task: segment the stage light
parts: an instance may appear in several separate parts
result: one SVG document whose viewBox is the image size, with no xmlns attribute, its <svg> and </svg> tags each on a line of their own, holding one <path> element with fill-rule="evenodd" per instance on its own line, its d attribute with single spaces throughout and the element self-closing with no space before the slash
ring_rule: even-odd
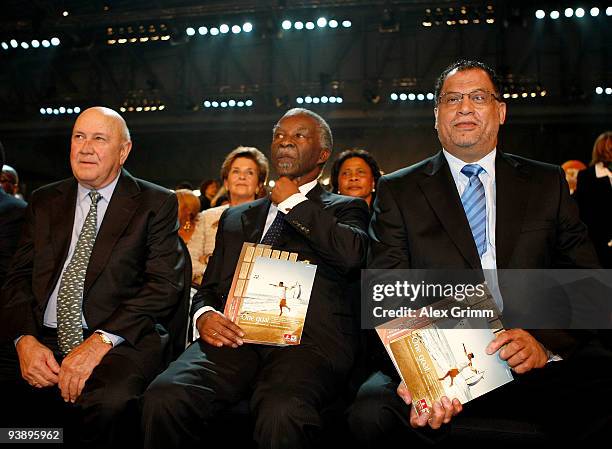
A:
<svg viewBox="0 0 612 449">
<path fill-rule="evenodd" d="M 595 89 L 596 94 L 600 95 L 603 94 L 604 91 L 602 87 L 598 86 Z"/>
<path fill-rule="evenodd" d="M 14 39 L 13 38 L 10 42 L 11 47 L 16 48 L 18 48 L 19 45 L 18 42 Z"/>
<path fill-rule="evenodd" d="M 434 94 L 430 92 L 428 94 L 427 92 L 426 98 L 429 100 L 434 100 Z"/>
<path fill-rule="evenodd" d="M 546 96 L 547 92 L 546 90 L 542 90 L 540 93 L 540 95 L 543 96 L 541 97 Z"/>
<path fill-rule="evenodd" d="M 205 100 L 203 104 L 205 108 L 210 108 L 211 106 L 211 102 L 209 100 Z"/>
<path fill-rule="evenodd" d="M 393 101 L 397 101 L 399 97 L 398 96 L 396 93 L 391 93 L 390 95 L 390 99 Z"/>
<path fill-rule="evenodd" d="M 315 26 L 313 22 L 309 21 L 305 24 L 306 29 L 311 30 L 315 28 Z"/>
<path fill-rule="evenodd" d="M 343 98 L 341 97 L 336 97 L 336 103 L 340 104 L 343 103 Z"/>
<path fill-rule="evenodd" d="M 66 112 L 66 108 L 62 106 L 62 107 L 59 108 L 59 110 L 60 114 L 64 114 Z"/>
<path fill-rule="evenodd" d="M 4 50 L 8 50 L 9 49 L 9 45 L 5 42 L 2 42 L 1 45 Z"/>
<path fill-rule="evenodd" d="M 242 31 L 246 33 L 250 33 L 253 29 L 253 27 L 252 23 L 248 22 L 245 22 L 242 27 Z"/>
<path fill-rule="evenodd" d="M 296 103 L 298 104 L 302 104 L 304 103 L 304 99 L 301 97 L 297 97 L 296 99 Z"/>
<path fill-rule="evenodd" d="M 572 8 L 566 8 L 564 12 L 565 17 L 569 18 L 573 16 L 574 12 Z"/>
<path fill-rule="evenodd" d="M 165 104 L 164 106 L 163 104 L 159 106 L 158 109 L 160 111 L 161 111 L 165 109 Z"/>
<path fill-rule="evenodd" d="M 186 30 L 186 34 L 189 36 L 194 36 L 195 34 L 195 29 L 191 27 L 188 27 Z"/>
<path fill-rule="evenodd" d="M 332 19 L 333 20 L 330 20 L 328 24 L 330 28 L 337 28 L 338 26 L 338 22 L 336 20 Z"/>
<path fill-rule="evenodd" d="M 225 34 L 229 32 L 229 26 L 226 24 L 221 24 L 219 28 L 220 33 Z"/>
<path fill-rule="evenodd" d="M 204 26 L 200 26 L 198 29 L 198 33 L 201 35 L 206 35 L 208 32 L 208 28 Z"/>
<path fill-rule="evenodd" d="M 47 114 L 52 114 L 53 111 L 52 108 L 48 107 L 46 109 Z"/>
<path fill-rule="evenodd" d="M 39 110 L 42 115 L 45 115 L 46 113 L 46 109 L 44 108 L 40 108 L 40 110 Z"/>
<path fill-rule="evenodd" d="M 281 27 L 285 30 L 289 30 L 290 28 L 291 30 L 292 22 L 288 20 L 284 20 L 281 25 Z"/>
<path fill-rule="evenodd" d="M 302 30 L 304 28 L 304 24 L 300 21 L 296 21 L 293 26 L 297 30 Z"/>
<path fill-rule="evenodd" d="M 236 105 L 236 101 L 232 99 L 231 98 L 228 102 L 228 106 L 233 107 L 237 106 Z"/>
<path fill-rule="evenodd" d="M 59 115 L 59 109 L 55 108 L 54 110 L 53 108 L 53 114 L 55 115 Z"/>
<path fill-rule="evenodd" d="M 420 92 L 417 96 L 417 98 L 420 102 L 421 101 L 425 100 L 425 95 L 421 93 Z"/>
<path fill-rule="evenodd" d="M 559 11 L 555 10 L 554 10 L 550 12 L 550 18 L 554 20 L 558 19 L 560 16 L 560 15 Z"/>
<path fill-rule="evenodd" d="M 584 17 L 585 13 L 585 10 L 582 8 L 577 8 L 575 11 L 575 13 L 576 17 L 580 18 Z"/>
<path fill-rule="evenodd" d="M 612 93 L 612 89 L 611 87 L 607 87 L 606 89 L 605 87 L 605 92 L 607 95 L 611 95 Z"/>
<path fill-rule="evenodd" d="M 233 25 L 231 29 L 233 34 L 239 34 L 242 30 L 240 26 L 238 25 Z"/>
<path fill-rule="evenodd" d="M 407 97 L 408 97 L 408 100 L 413 101 L 416 99 L 416 95 L 413 93 L 409 93 Z"/>
<path fill-rule="evenodd" d="M 210 30 L 210 34 L 213 36 L 217 36 L 219 33 L 219 29 L 215 27 L 212 27 Z"/>
<path fill-rule="evenodd" d="M 313 104 L 318 104 L 320 102 L 320 98 L 318 97 L 313 97 Z"/>
<path fill-rule="evenodd" d="M 342 22 L 342 26 L 345 28 L 349 28 L 353 25 L 352 24 L 350 20 L 345 20 Z"/>
<path fill-rule="evenodd" d="M 504 93 L 503 96 L 503 98 L 507 99 L 510 98 L 510 94 L 508 93 Z"/>
<path fill-rule="evenodd" d="M 327 19 L 323 17 L 319 17 L 321 18 L 318 18 L 316 23 L 319 28 L 323 28 L 327 26 Z"/>
<path fill-rule="evenodd" d="M 337 99 L 338 98 L 334 96 L 330 96 L 329 99 L 329 103 L 336 103 Z"/>
<path fill-rule="evenodd" d="M 402 93 L 399 95 L 399 99 L 402 101 L 406 101 L 408 97 L 406 93 Z"/>
<path fill-rule="evenodd" d="M 312 97 L 310 96 L 306 96 L 304 100 L 305 102 L 305 103 L 309 104 L 312 103 Z"/>
<path fill-rule="evenodd" d="M 242 107 L 244 106 L 244 101 L 241 100 L 237 102 L 237 107 L 241 108 Z"/>
<path fill-rule="evenodd" d="M 220 104 L 216 101 L 212 101 L 212 104 L 211 102 L 212 107 L 217 108 L 219 105 Z"/>
<path fill-rule="evenodd" d="M 527 98 L 528 97 L 528 93 L 526 92 L 524 92 L 520 95 L 524 98 Z"/>
<path fill-rule="evenodd" d="M 51 39 L 50 43 L 54 46 L 59 46 L 60 44 L 60 39 L 56 37 L 55 37 Z"/>
<path fill-rule="evenodd" d="M 321 99 L 321 103 L 325 104 L 328 103 L 329 99 L 327 96 L 322 96 Z"/>
<path fill-rule="evenodd" d="M 71 108 L 67 108 L 66 111 L 68 114 L 72 114 L 73 113 L 73 109 Z"/>
<path fill-rule="evenodd" d="M 249 107 L 253 106 L 253 101 L 249 99 L 245 101 L 245 106 Z"/>
<path fill-rule="evenodd" d="M 26 42 L 21 42 L 21 46 L 23 49 L 27 49 L 29 48 L 29 44 Z"/>
<path fill-rule="evenodd" d="M 536 19 L 544 19 L 546 14 L 544 13 L 546 12 L 540 9 L 535 12 Z"/>
<path fill-rule="evenodd" d="M 46 39 L 42 41 L 42 45 L 45 49 L 46 48 L 50 47 L 50 42 Z"/>
<path fill-rule="evenodd" d="M 273 188 L 275 185 L 275 181 L 273 180 L 269 180 L 268 185 Z"/>
<path fill-rule="evenodd" d="M 599 8 L 595 7 L 593 7 L 590 9 L 590 13 L 592 17 L 597 17 L 599 14 Z"/>
<path fill-rule="evenodd" d="M 157 106 L 152 106 L 151 109 L 151 111 L 156 111 L 158 109 Z"/>
<path fill-rule="evenodd" d="M 612 6 L 610 6 L 606 8 L 606 16 L 612 16 Z"/>
<path fill-rule="evenodd" d="M 531 92 L 530 95 L 533 99 L 534 98 L 538 95 L 534 92 Z"/>
<path fill-rule="evenodd" d="M 34 48 L 39 48 L 40 44 L 41 43 L 37 40 L 32 40 L 31 42 L 31 46 Z"/>
</svg>

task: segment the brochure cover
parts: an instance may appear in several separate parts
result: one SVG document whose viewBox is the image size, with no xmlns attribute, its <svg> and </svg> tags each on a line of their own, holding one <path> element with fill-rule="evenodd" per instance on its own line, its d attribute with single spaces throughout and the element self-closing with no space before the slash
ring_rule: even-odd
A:
<svg viewBox="0 0 612 449">
<path fill-rule="evenodd" d="M 244 342 L 283 346 L 299 344 L 303 330 L 317 267 L 304 261 L 298 261 L 298 254 L 274 249 L 267 245 L 244 243 L 224 312 L 227 317 L 241 327 L 245 333 Z"/>
<path fill-rule="evenodd" d="M 446 395 L 449 399 L 457 398 L 463 404 L 487 393 L 513 380 L 513 376 L 507 363 L 499 358 L 498 354 L 487 355 L 485 349 L 498 332 L 503 332 L 498 315 L 493 319 L 461 320 L 451 328 L 445 328 L 441 320 L 414 318 L 398 318 L 378 327 L 377 332 L 402 379 L 412 394 L 414 406 L 419 414 L 429 412 L 435 401 Z M 448 307 L 449 299 L 437 302 L 438 307 Z M 421 314 L 417 310 L 416 317 Z"/>
</svg>

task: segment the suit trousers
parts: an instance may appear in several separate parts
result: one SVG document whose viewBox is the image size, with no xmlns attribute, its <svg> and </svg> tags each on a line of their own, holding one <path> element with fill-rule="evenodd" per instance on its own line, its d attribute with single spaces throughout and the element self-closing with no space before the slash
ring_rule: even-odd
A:
<svg viewBox="0 0 612 449">
<path fill-rule="evenodd" d="M 3 413 L 4 426 L 17 427 L 64 427 L 64 441 L 88 447 L 101 447 L 124 446 L 126 442 L 139 442 L 138 399 L 148 384 L 157 373 L 145 375 L 140 367 L 129 357 L 128 347 L 118 351 L 121 346 L 110 351 L 93 371 L 86 383 L 80 396 L 74 404 L 63 402 L 58 385 L 39 389 L 31 386 L 21 377 L 18 357 L 13 341 L 0 346 L 0 393 L 5 404 L 11 404 L 12 410 L 10 415 Z M 58 347 L 56 329 L 44 328 L 39 341 L 52 350 L 60 366 L 64 357 Z M 89 336 L 91 332 L 84 331 L 84 339 Z"/>
<path fill-rule="evenodd" d="M 254 438 L 260 448 L 293 448 L 314 447 L 319 445 L 321 422 L 320 411 L 335 398 L 338 386 L 347 374 L 335 372 L 330 361 L 315 346 L 307 344 L 283 348 L 250 344 L 246 344 L 238 348 L 214 347 L 198 339 L 152 383 L 143 396 L 142 409 L 142 422 L 145 447 L 149 449 L 159 448 L 202 447 L 204 432 L 209 437 L 213 431 L 209 425 L 215 416 L 250 395 L 250 408 L 255 420 Z"/>
</svg>

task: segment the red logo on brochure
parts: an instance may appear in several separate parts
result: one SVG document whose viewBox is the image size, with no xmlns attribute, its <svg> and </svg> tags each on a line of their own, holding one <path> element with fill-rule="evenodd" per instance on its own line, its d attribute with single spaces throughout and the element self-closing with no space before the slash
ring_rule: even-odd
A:
<svg viewBox="0 0 612 449">
<path fill-rule="evenodd" d="M 297 336 L 292 334 L 284 334 L 284 340 L 288 342 L 297 342 Z"/>
<path fill-rule="evenodd" d="M 422 398 L 424 399 L 422 399 L 418 401 L 420 412 L 424 412 L 428 410 L 429 408 L 427 404 L 426 399 Z"/>
</svg>

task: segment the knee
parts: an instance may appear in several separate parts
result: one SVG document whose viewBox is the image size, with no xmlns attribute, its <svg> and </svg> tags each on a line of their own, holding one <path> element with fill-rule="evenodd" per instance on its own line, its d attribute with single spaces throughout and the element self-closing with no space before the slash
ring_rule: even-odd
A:
<svg viewBox="0 0 612 449">
<path fill-rule="evenodd" d="M 356 398 L 347 411 L 347 422 L 351 433 L 354 439 L 368 446 L 384 437 L 402 424 L 401 416 L 405 417 L 404 421 L 408 419 L 409 407 L 397 400 L 374 394 L 361 394 Z"/>
<path fill-rule="evenodd" d="M 141 407 L 143 411 L 143 414 L 154 413 L 152 414 L 165 413 L 171 413 L 171 409 L 177 404 L 177 402 L 184 393 L 182 388 L 178 384 L 174 383 L 169 380 L 162 377 L 159 377 L 151 383 L 142 396 L 141 401 Z"/>
</svg>

